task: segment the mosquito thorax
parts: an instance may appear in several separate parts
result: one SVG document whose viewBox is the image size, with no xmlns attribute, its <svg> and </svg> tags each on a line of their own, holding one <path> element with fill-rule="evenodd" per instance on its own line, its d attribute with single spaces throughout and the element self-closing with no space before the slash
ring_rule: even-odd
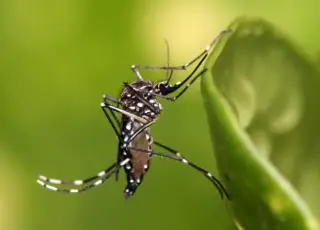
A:
<svg viewBox="0 0 320 230">
<path fill-rule="evenodd" d="M 160 113 L 162 109 L 162 106 L 157 99 L 157 92 L 155 91 L 153 83 L 150 81 L 140 81 L 142 80 L 131 83 L 124 83 L 124 87 L 120 97 L 121 104 L 123 109 L 131 112 L 139 116 L 144 117 L 148 119 L 155 119 Z"/>
<path fill-rule="evenodd" d="M 168 88 L 168 84 L 167 81 L 161 81 L 154 85 L 154 90 L 157 94 L 164 95 L 165 90 Z"/>
</svg>

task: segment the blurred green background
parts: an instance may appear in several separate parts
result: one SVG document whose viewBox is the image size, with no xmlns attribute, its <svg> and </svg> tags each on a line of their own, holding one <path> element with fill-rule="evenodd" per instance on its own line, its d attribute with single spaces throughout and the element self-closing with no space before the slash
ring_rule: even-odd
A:
<svg viewBox="0 0 320 230">
<path fill-rule="evenodd" d="M 196 0 L 184 1 L 83 1 L 69 0 L 45 1 L 1 0 L 0 5 L 0 100 L 1 104 L 0 123 L 0 230 L 76 229 L 80 230 L 103 229 L 121 230 L 126 229 L 233 229 L 228 212 L 211 184 L 192 170 L 180 164 L 163 159 L 154 159 L 151 168 L 142 185 L 132 199 L 124 202 L 123 189 L 125 183 L 123 175 L 117 184 L 112 178 L 102 186 L 80 195 L 65 195 L 51 192 L 37 186 L 35 179 L 39 173 L 59 178 L 76 179 L 92 175 L 108 166 L 114 161 L 117 148 L 116 139 L 99 106 L 102 94 L 118 96 L 123 81 L 130 81 L 135 78 L 130 69 L 130 64 L 167 64 L 164 39 L 169 40 L 172 64 L 182 64 L 197 54 L 223 29 L 238 15 L 254 15 L 267 19 L 296 41 L 310 55 L 317 57 L 320 44 L 318 1 L 274 1 L 263 2 L 256 0 L 239 1 L 235 0 L 221 1 Z M 163 102 L 164 110 L 160 120 L 152 128 L 153 134 L 158 140 L 177 149 L 194 161 L 217 174 L 204 110 L 198 83 L 176 103 Z M 145 78 L 155 80 L 163 78 L 166 73 L 142 72 Z"/>
</svg>

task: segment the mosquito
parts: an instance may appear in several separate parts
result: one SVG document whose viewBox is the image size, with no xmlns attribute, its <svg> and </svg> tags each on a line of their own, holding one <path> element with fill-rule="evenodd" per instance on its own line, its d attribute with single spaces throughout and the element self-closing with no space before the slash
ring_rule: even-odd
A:
<svg viewBox="0 0 320 230">
<path fill-rule="evenodd" d="M 150 128 L 157 120 L 162 110 L 162 106 L 158 99 L 161 98 L 174 102 L 180 98 L 187 90 L 207 69 L 198 70 L 206 59 L 210 50 L 222 36 L 231 30 L 222 30 L 213 40 L 207 48 L 190 61 L 183 65 L 175 66 L 160 66 L 132 65 L 131 68 L 137 79 L 130 83 L 124 83 L 119 99 L 104 94 L 101 106 L 102 110 L 118 139 L 118 152 L 116 162 L 104 170 L 95 175 L 82 180 L 74 180 L 70 181 L 51 178 L 41 175 L 38 178 L 37 183 L 46 188 L 57 192 L 74 193 L 80 193 L 103 184 L 111 175 L 115 174 L 116 180 L 118 180 L 119 169 L 123 168 L 126 175 L 127 184 L 124 190 L 124 194 L 126 199 L 134 195 L 137 189 L 141 184 L 145 175 L 150 167 L 151 159 L 155 156 L 171 159 L 187 165 L 204 175 L 216 188 L 219 191 L 221 198 L 230 199 L 229 195 L 225 188 L 219 180 L 208 171 L 190 161 L 180 153 L 174 149 L 154 140 L 150 133 Z M 156 70 L 164 70 L 168 72 L 166 80 L 155 82 L 148 80 L 144 80 L 139 70 L 143 69 Z M 174 71 L 181 71 L 188 70 L 192 65 L 196 65 L 187 76 L 183 80 L 172 85 L 170 83 Z M 164 152 L 158 152 L 153 150 L 153 145 L 160 147 Z M 68 188 L 63 188 L 67 186 L 71 186 Z M 175 96 L 171 95 L 176 92 Z"/>
</svg>

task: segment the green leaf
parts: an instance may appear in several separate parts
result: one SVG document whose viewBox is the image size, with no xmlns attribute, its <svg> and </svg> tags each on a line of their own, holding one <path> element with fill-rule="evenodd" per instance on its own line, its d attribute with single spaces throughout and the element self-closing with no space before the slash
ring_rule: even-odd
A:
<svg viewBox="0 0 320 230">
<path fill-rule="evenodd" d="M 289 183 L 275 166 L 270 162 L 269 157 L 275 150 L 274 139 L 280 136 L 289 135 L 293 130 L 297 130 L 303 119 L 306 105 L 304 95 L 303 81 L 316 75 L 315 67 L 282 35 L 269 24 L 259 19 L 252 19 L 240 18 L 230 25 L 232 32 L 222 38 L 209 55 L 206 65 L 207 70 L 202 79 L 202 91 L 218 167 L 224 183 L 231 196 L 229 207 L 238 225 L 247 230 L 257 230 L 262 229 L 271 230 L 282 229 L 313 230 L 318 229 L 318 224 L 305 202 L 298 194 L 293 186 Z"/>
</svg>

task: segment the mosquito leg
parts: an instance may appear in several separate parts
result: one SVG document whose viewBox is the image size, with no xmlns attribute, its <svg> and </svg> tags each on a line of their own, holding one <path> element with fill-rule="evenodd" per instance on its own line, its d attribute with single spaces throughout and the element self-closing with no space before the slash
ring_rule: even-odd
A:
<svg viewBox="0 0 320 230">
<path fill-rule="evenodd" d="M 103 95 L 103 98 L 105 102 L 108 101 L 110 101 L 114 103 L 120 104 L 121 103 L 119 99 L 115 98 L 112 97 L 107 95 Z"/>
<path fill-rule="evenodd" d="M 209 172 L 193 163 L 189 161 L 185 158 L 180 155 L 181 156 L 176 155 L 172 155 L 163 153 L 153 152 L 153 155 L 167 158 L 181 162 L 188 165 L 193 168 L 200 172 L 208 178 L 215 186 L 219 192 L 222 199 L 225 195 L 229 201 L 230 199 L 229 195 L 224 187 L 219 180 L 215 177 Z"/>
<path fill-rule="evenodd" d="M 133 66 L 132 64 L 131 69 L 135 75 L 136 75 L 139 80 L 143 81 L 143 79 L 138 69 L 134 64 Z"/>
<path fill-rule="evenodd" d="M 167 39 L 165 39 L 165 42 L 167 50 L 167 66 L 170 66 L 170 52 L 169 41 L 168 43 Z M 166 79 L 168 80 L 166 80 L 169 85 L 169 83 L 173 75 L 173 70 L 169 70 L 168 68 L 167 72 L 167 76 Z"/>
<path fill-rule="evenodd" d="M 45 183 L 49 184 L 66 185 L 70 185 L 79 186 L 84 185 L 93 181 L 99 178 L 99 176 L 97 175 L 81 180 L 63 180 L 54 178 L 50 178 L 42 175 L 39 175 L 37 182 L 40 184 Z"/>
<path fill-rule="evenodd" d="M 175 101 L 176 100 L 175 96 L 171 96 L 158 94 L 156 93 L 152 93 L 152 95 L 165 99 L 171 101 Z"/>
<path fill-rule="evenodd" d="M 123 141 L 121 137 L 120 139 L 120 133 L 121 125 L 119 120 L 115 114 L 115 112 L 120 112 L 118 111 L 111 110 L 109 106 L 111 106 L 108 101 L 119 104 L 120 102 L 120 100 L 106 95 L 103 96 L 104 101 L 105 102 L 101 103 L 101 107 L 104 113 L 112 127 L 115 133 L 118 138 L 118 140 L 121 144 Z M 120 163 L 120 159 L 119 154 L 118 152 L 117 163 L 118 167 L 115 170 L 115 180 L 118 181 L 119 176 L 119 172 L 120 166 L 119 168 Z M 117 129 L 116 125 L 118 126 L 119 130 Z M 111 116 L 110 116 L 108 112 L 110 112 Z M 116 108 L 119 110 L 120 110 L 118 107 Z"/>
<path fill-rule="evenodd" d="M 154 124 L 156 121 L 156 119 L 153 120 L 139 127 L 131 137 L 130 135 L 129 141 L 128 139 L 127 143 L 130 143 L 133 139 L 147 128 Z"/>
<path fill-rule="evenodd" d="M 81 192 L 86 190 L 92 187 L 99 185 L 100 181 L 103 182 L 103 178 L 106 177 L 106 179 L 118 168 L 115 163 L 107 169 L 101 172 L 94 176 L 87 178 L 83 180 L 72 180 L 74 181 L 66 180 L 62 180 L 53 178 L 49 178 L 45 176 L 41 175 L 37 178 L 37 183 L 46 188 L 54 191 L 65 192 L 73 193 L 77 192 Z M 115 133 L 119 139 L 119 132 L 112 118 L 113 117 L 118 125 L 120 124 L 115 115 L 111 117 L 108 113 L 108 111 L 103 108 L 102 108 L 109 122 L 113 128 Z M 97 181 L 83 189 L 61 189 L 57 187 L 50 185 L 52 184 L 61 185 L 65 185 L 82 186 L 88 184 L 93 181 L 95 181 L 96 179 Z M 116 103 L 119 101 L 118 100 L 108 96 L 104 96 L 104 98 L 106 98 L 111 101 Z M 112 109 L 110 111 L 113 113 Z"/>
<path fill-rule="evenodd" d="M 162 157 L 178 161 L 187 165 L 195 169 L 201 173 L 208 179 L 212 182 L 219 192 L 222 199 L 225 195 L 227 199 L 230 200 L 230 197 L 228 193 L 225 188 L 220 181 L 209 172 L 208 171 L 189 161 L 178 152 L 175 151 L 173 154 L 175 155 L 170 154 L 155 152 L 143 149 L 134 148 L 130 148 L 130 149 L 139 151 L 151 153 L 151 155 Z M 174 150 L 172 148 L 166 147 L 166 149 Z"/>
<path fill-rule="evenodd" d="M 101 105 L 102 109 L 105 111 L 104 109 L 107 108 L 110 110 L 121 113 L 122 114 L 129 117 L 134 119 L 144 124 L 148 122 L 145 118 L 141 117 L 129 112 L 122 109 L 116 107 L 106 102 L 102 102 Z"/>
<path fill-rule="evenodd" d="M 126 142 L 122 144 L 127 144 L 131 142 L 134 138 L 147 128 L 149 127 L 156 122 L 156 119 L 150 120 L 152 121 L 147 121 L 147 120 L 134 114 L 121 109 L 115 107 L 106 102 L 102 102 L 101 106 L 107 117 L 107 118 L 111 120 L 111 118 L 105 109 L 109 109 L 114 115 L 113 114 L 115 121 L 116 119 L 118 123 L 119 122 L 119 126 L 120 126 L 120 122 L 118 121 L 114 113 L 114 111 L 121 113 L 121 114 L 129 117 L 130 118 L 135 119 L 142 123 L 143 125 L 138 129 L 136 131 Z M 122 142 L 123 141 L 119 139 L 119 141 L 120 141 Z M 117 130 L 117 134 L 119 133 Z"/>
<path fill-rule="evenodd" d="M 196 65 L 188 76 L 183 80 L 178 82 L 173 85 L 170 85 L 169 82 L 172 76 L 172 72 L 168 79 L 164 81 L 160 82 L 156 85 L 160 92 L 157 94 L 165 96 L 167 95 L 175 92 L 183 86 L 191 79 L 191 82 L 187 85 L 184 88 L 177 96 L 170 98 L 172 97 L 166 98 L 169 100 L 174 101 L 178 99 L 194 82 L 197 78 L 201 76 L 206 70 L 203 70 L 192 79 L 195 73 L 199 70 L 200 67 L 208 56 L 208 53 L 211 48 L 225 33 L 230 32 L 230 30 L 224 30 L 212 41 L 210 45 L 195 58 L 189 62 L 181 66 L 173 66 L 175 67 L 165 66 L 161 67 L 157 66 L 140 66 L 140 68 L 151 69 L 155 69 L 172 70 L 170 71 L 177 70 L 184 70 L 188 67 L 194 63 L 198 61 L 197 65 Z"/>
<path fill-rule="evenodd" d="M 190 82 L 191 83 L 189 83 L 184 87 L 182 91 L 180 91 L 177 95 L 172 98 L 174 98 L 173 101 L 175 101 L 186 92 L 186 91 L 199 77 L 203 75 L 203 73 L 207 71 L 207 69 L 204 69 L 196 75 Z"/>
<path fill-rule="evenodd" d="M 110 112 L 113 119 L 118 126 L 119 127 L 121 127 L 120 121 L 119 120 L 115 114 L 115 112 L 121 113 L 121 114 L 137 120 L 142 123 L 147 123 L 145 119 L 134 114 L 126 111 L 119 108 L 115 107 L 108 102 L 109 101 L 119 104 L 120 104 L 120 100 L 106 95 L 103 96 L 104 102 L 100 104 L 109 121 L 110 116 L 108 119 L 108 113 L 107 115 L 105 109 L 109 109 Z M 132 87 L 128 84 L 124 84 L 128 87 L 135 93 L 136 93 L 139 98 L 139 99 L 143 100 L 144 103 L 149 104 L 150 107 L 153 107 L 150 103 L 145 101 L 141 95 Z M 118 134 L 119 132 L 117 131 L 116 133 Z"/>
<path fill-rule="evenodd" d="M 147 128 L 156 122 L 156 119 L 154 119 L 148 122 L 147 120 L 134 114 L 121 109 L 115 107 L 111 105 L 106 101 L 101 104 L 101 106 L 102 108 L 109 121 L 113 124 L 114 129 L 117 135 L 119 135 L 119 131 L 116 128 L 110 116 L 107 112 L 106 109 L 108 109 L 112 115 L 113 119 L 114 119 L 120 128 L 120 121 L 119 121 L 114 112 L 118 112 L 125 116 L 129 117 L 130 118 L 135 119 L 142 123 L 143 124 L 131 137 L 127 142 L 128 143 L 129 143 L 139 134 L 145 129 Z M 135 91 L 133 91 L 138 94 L 140 93 Z M 110 99 L 105 96 L 103 97 L 108 99 Z"/>
<path fill-rule="evenodd" d="M 143 118 L 136 115 L 113 106 L 108 103 L 108 100 L 112 102 L 117 103 L 119 102 L 119 100 L 108 96 L 104 96 L 104 101 L 101 105 L 103 111 L 118 137 L 118 141 L 124 145 L 121 147 L 126 148 L 133 139 L 147 128 L 156 122 L 156 119 L 152 120 L 148 122 Z M 116 127 L 115 123 L 118 123 L 117 124 L 120 129 L 121 125 L 120 122 L 116 116 L 114 112 L 118 112 L 125 116 L 127 116 L 133 119 L 135 119 L 139 121 L 143 124 L 128 140 L 123 140 L 120 136 L 120 132 Z M 115 174 L 116 182 L 118 179 L 119 171 L 119 167 L 116 169 Z M 120 161 L 119 155 L 117 162 L 119 166 L 119 160 Z M 108 112 L 108 110 L 111 114 L 111 117 Z M 137 94 L 139 94 L 138 91 Z"/>
<path fill-rule="evenodd" d="M 170 85 L 165 82 L 163 83 L 159 82 L 160 86 L 162 83 L 163 87 L 161 88 L 160 89 L 160 94 L 157 95 L 162 95 L 162 97 L 171 101 L 176 101 L 192 84 L 208 69 L 204 69 L 195 76 L 194 77 L 193 79 L 191 79 L 196 72 L 199 68 L 205 59 L 206 59 L 207 55 L 205 55 L 193 70 L 184 80 L 173 85 Z M 186 84 L 186 82 L 190 80 L 191 80 L 190 83 L 185 86 L 181 92 L 179 92 L 177 96 L 174 96 L 172 97 L 166 95 L 173 93 L 179 89 L 184 85 Z"/>
<path fill-rule="evenodd" d="M 156 141 L 154 141 L 154 144 L 160 147 L 161 147 L 171 153 L 172 155 L 162 153 L 158 153 L 154 152 L 152 154 L 156 156 L 159 156 L 169 158 L 174 160 L 179 161 L 185 164 L 186 164 L 200 172 L 208 178 L 216 187 L 220 193 L 222 199 L 224 194 L 230 201 L 230 199 L 229 195 L 225 188 L 218 179 L 211 174 L 211 173 L 204 169 L 193 163 L 188 160 L 177 151 Z"/>
<path fill-rule="evenodd" d="M 194 70 L 182 81 L 181 82 L 177 82 L 175 85 L 171 85 L 167 84 L 165 89 L 161 93 L 163 94 L 151 93 L 151 94 L 173 102 L 177 100 L 180 96 L 182 96 L 189 87 L 208 69 L 204 69 L 200 72 L 186 85 L 185 86 L 182 91 L 181 91 L 175 96 L 168 96 L 167 94 L 173 93 L 174 92 L 184 85 L 188 80 L 193 77 L 194 73 L 198 70 L 203 61 L 205 60 L 206 56 L 198 63 L 198 64 Z M 134 88 L 129 85 L 126 85 L 135 93 L 136 93 L 138 99 L 154 112 L 156 113 L 159 111 L 155 111 L 156 108 L 146 101 Z M 172 75 L 172 73 L 169 78 L 170 81 L 170 79 Z"/>
<path fill-rule="evenodd" d="M 108 121 L 112 127 L 115 133 L 119 140 L 119 130 L 117 129 L 120 129 L 120 122 L 116 115 L 115 115 L 114 111 L 108 108 L 107 105 L 111 105 L 107 102 L 110 101 L 114 103 L 119 103 L 121 102 L 117 99 L 106 95 L 103 95 L 104 102 L 102 103 L 101 104 L 101 108 L 106 117 Z M 110 115 L 108 112 L 112 113 L 111 114 L 111 117 Z"/>
<path fill-rule="evenodd" d="M 191 65 L 209 52 L 209 51 L 218 40 L 225 34 L 230 32 L 231 31 L 230 29 L 226 29 L 226 30 L 221 31 L 207 47 L 205 50 L 204 50 L 192 60 L 182 65 L 178 66 L 158 66 L 140 65 L 132 65 L 131 67 L 134 73 L 139 73 L 138 69 L 142 69 L 161 70 L 185 70 Z M 140 78 L 141 79 L 142 79 L 141 75 Z"/>
<path fill-rule="evenodd" d="M 117 168 L 117 164 L 115 163 L 108 168 L 102 171 L 95 176 L 90 177 L 83 180 L 77 180 L 71 181 L 56 179 L 50 178 L 43 176 L 39 176 L 37 183 L 46 188 L 57 192 L 74 193 L 78 193 L 83 192 L 99 185 L 103 183 L 114 173 Z M 50 184 L 64 185 L 68 185 L 81 186 L 86 185 L 85 187 L 79 188 L 71 188 L 67 189 L 63 188 L 59 188 L 55 186 L 54 186 Z M 88 184 L 93 181 L 96 181 L 91 184 Z"/>
<path fill-rule="evenodd" d="M 106 109 L 106 107 L 101 106 L 102 110 L 106 117 L 108 121 L 112 127 L 115 133 L 119 140 L 120 136 L 119 138 L 119 132 L 116 125 L 114 124 L 113 120 L 112 120 L 110 115 L 108 113 Z"/>
<path fill-rule="evenodd" d="M 155 119 L 152 120 L 148 122 L 148 121 L 143 118 L 131 113 L 121 109 L 117 108 L 105 103 L 102 103 L 101 106 L 109 121 L 112 119 L 106 111 L 105 108 L 116 111 L 124 115 L 137 120 L 143 124 L 142 126 L 138 128 L 134 134 L 130 136 L 130 138 L 124 143 L 122 144 L 126 145 L 131 142 L 134 138 L 147 128 L 154 124 L 157 120 Z M 124 141 L 120 139 L 120 137 L 119 136 L 119 141 L 122 142 Z M 117 129 L 115 128 L 114 128 L 115 130 Z M 118 134 L 118 131 L 117 132 Z"/>
</svg>

